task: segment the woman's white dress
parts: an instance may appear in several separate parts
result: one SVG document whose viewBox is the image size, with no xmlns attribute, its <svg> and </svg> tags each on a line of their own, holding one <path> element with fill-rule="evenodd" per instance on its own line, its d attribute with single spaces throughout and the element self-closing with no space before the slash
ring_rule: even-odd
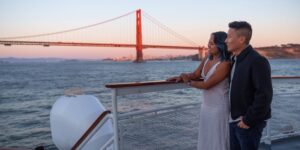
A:
<svg viewBox="0 0 300 150">
<path fill-rule="evenodd" d="M 201 105 L 200 114 L 199 130 L 198 143 L 198 150 L 229 150 L 229 111 L 229 100 L 228 91 L 229 87 L 228 80 L 227 78 L 213 87 L 207 90 L 203 90 L 203 101 Z M 208 80 L 215 71 L 220 62 L 216 63 L 207 73 L 205 76 L 204 69 L 207 63 L 208 59 L 207 59 L 202 70 L 201 74 L 204 79 L 204 81 Z"/>
</svg>

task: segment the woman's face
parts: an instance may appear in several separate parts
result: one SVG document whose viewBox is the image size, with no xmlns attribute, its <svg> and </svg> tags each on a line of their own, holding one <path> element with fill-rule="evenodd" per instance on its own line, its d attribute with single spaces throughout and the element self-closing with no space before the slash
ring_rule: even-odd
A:
<svg viewBox="0 0 300 150">
<path fill-rule="evenodd" d="M 213 55 L 217 55 L 219 52 L 217 47 L 215 43 L 214 42 L 214 35 L 211 35 L 208 43 L 208 50 L 209 54 Z"/>
</svg>

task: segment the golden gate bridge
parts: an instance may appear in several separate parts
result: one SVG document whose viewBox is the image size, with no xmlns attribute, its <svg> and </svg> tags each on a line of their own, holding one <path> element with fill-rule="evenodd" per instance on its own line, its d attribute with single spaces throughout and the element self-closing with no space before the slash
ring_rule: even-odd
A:
<svg viewBox="0 0 300 150">
<path fill-rule="evenodd" d="M 133 11 L 117 17 L 93 24 L 76 28 L 54 32 L 21 36 L 14 36 L 0 37 L 0 44 L 5 46 L 18 45 L 40 45 L 45 47 L 54 46 L 69 46 L 92 47 L 111 47 L 132 48 L 136 48 L 136 57 L 134 62 L 143 62 L 143 49 L 151 48 L 160 49 L 171 49 L 194 50 L 198 50 L 201 58 L 205 55 L 205 48 L 197 44 L 193 41 L 178 33 L 166 26 L 156 19 L 140 9 L 139 10 Z M 111 23 L 121 20 L 124 22 L 119 22 L 115 24 Z"/>
</svg>

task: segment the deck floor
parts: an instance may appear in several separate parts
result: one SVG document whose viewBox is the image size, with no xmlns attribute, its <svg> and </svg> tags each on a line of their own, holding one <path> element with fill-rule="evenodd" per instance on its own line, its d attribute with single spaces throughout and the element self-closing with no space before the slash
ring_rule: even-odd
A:
<svg viewBox="0 0 300 150">
<path fill-rule="evenodd" d="M 194 105 L 191 107 L 174 110 L 162 112 L 157 112 L 157 114 L 152 113 L 136 116 L 130 119 L 123 119 L 119 120 L 120 132 L 120 146 L 122 150 L 166 150 L 170 149 L 175 150 L 188 150 L 197 149 L 198 134 L 199 105 Z M 300 149 L 300 137 L 298 138 L 291 138 L 287 140 L 272 142 L 271 148 L 261 143 L 260 150 L 277 150 L 281 149 L 298 150 Z M 265 136 L 267 132 L 263 131 L 263 136 Z"/>
</svg>

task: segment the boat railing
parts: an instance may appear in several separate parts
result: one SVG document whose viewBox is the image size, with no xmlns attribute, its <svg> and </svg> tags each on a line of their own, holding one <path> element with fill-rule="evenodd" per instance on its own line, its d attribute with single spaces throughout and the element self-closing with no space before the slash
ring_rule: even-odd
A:
<svg viewBox="0 0 300 150">
<path fill-rule="evenodd" d="M 122 114 L 118 112 L 118 97 L 133 94 L 140 94 L 152 92 L 158 92 L 171 90 L 192 88 L 184 83 L 179 83 L 167 81 L 150 81 L 146 82 L 141 82 L 121 83 L 117 83 L 107 84 L 106 87 L 111 89 L 112 93 L 112 114 L 114 134 L 113 139 L 110 140 L 110 144 L 114 144 L 114 149 L 117 150 L 122 149 L 122 145 L 120 148 L 120 143 L 122 143 L 122 139 L 120 134 L 121 128 L 120 130 L 118 121 L 126 119 L 133 119 L 133 118 L 137 119 L 141 116 L 145 116 L 145 114 L 157 114 L 169 112 L 176 112 L 176 110 L 184 108 L 191 109 L 192 106 L 195 110 L 195 106 L 201 103 L 184 104 L 180 105 L 154 109 L 150 110 L 143 110 L 132 112 L 122 113 Z M 271 136 L 271 123 L 273 122 L 268 121 L 266 129 L 266 136 L 262 137 L 262 141 L 266 144 L 271 144 L 272 140 L 300 134 L 299 132 L 294 132 L 286 134 L 275 135 Z M 274 76 L 272 78 L 273 82 L 277 80 L 295 80 L 299 81 L 300 76 Z M 105 149 L 105 147 L 102 148 Z"/>
<path fill-rule="evenodd" d="M 111 111 L 107 110 L 103 112 L 98 116 L 98 117 L 86 131 L 74 145 L 71 149 L 72 150 L 82 149 L 89 141 L 101 128 L 108 120 L 112 118 L 111 113 Z M 113 140 L 109 139 L 104 146 L 108 145 L 112 143 L 112 141 Z"/>
</svg>

